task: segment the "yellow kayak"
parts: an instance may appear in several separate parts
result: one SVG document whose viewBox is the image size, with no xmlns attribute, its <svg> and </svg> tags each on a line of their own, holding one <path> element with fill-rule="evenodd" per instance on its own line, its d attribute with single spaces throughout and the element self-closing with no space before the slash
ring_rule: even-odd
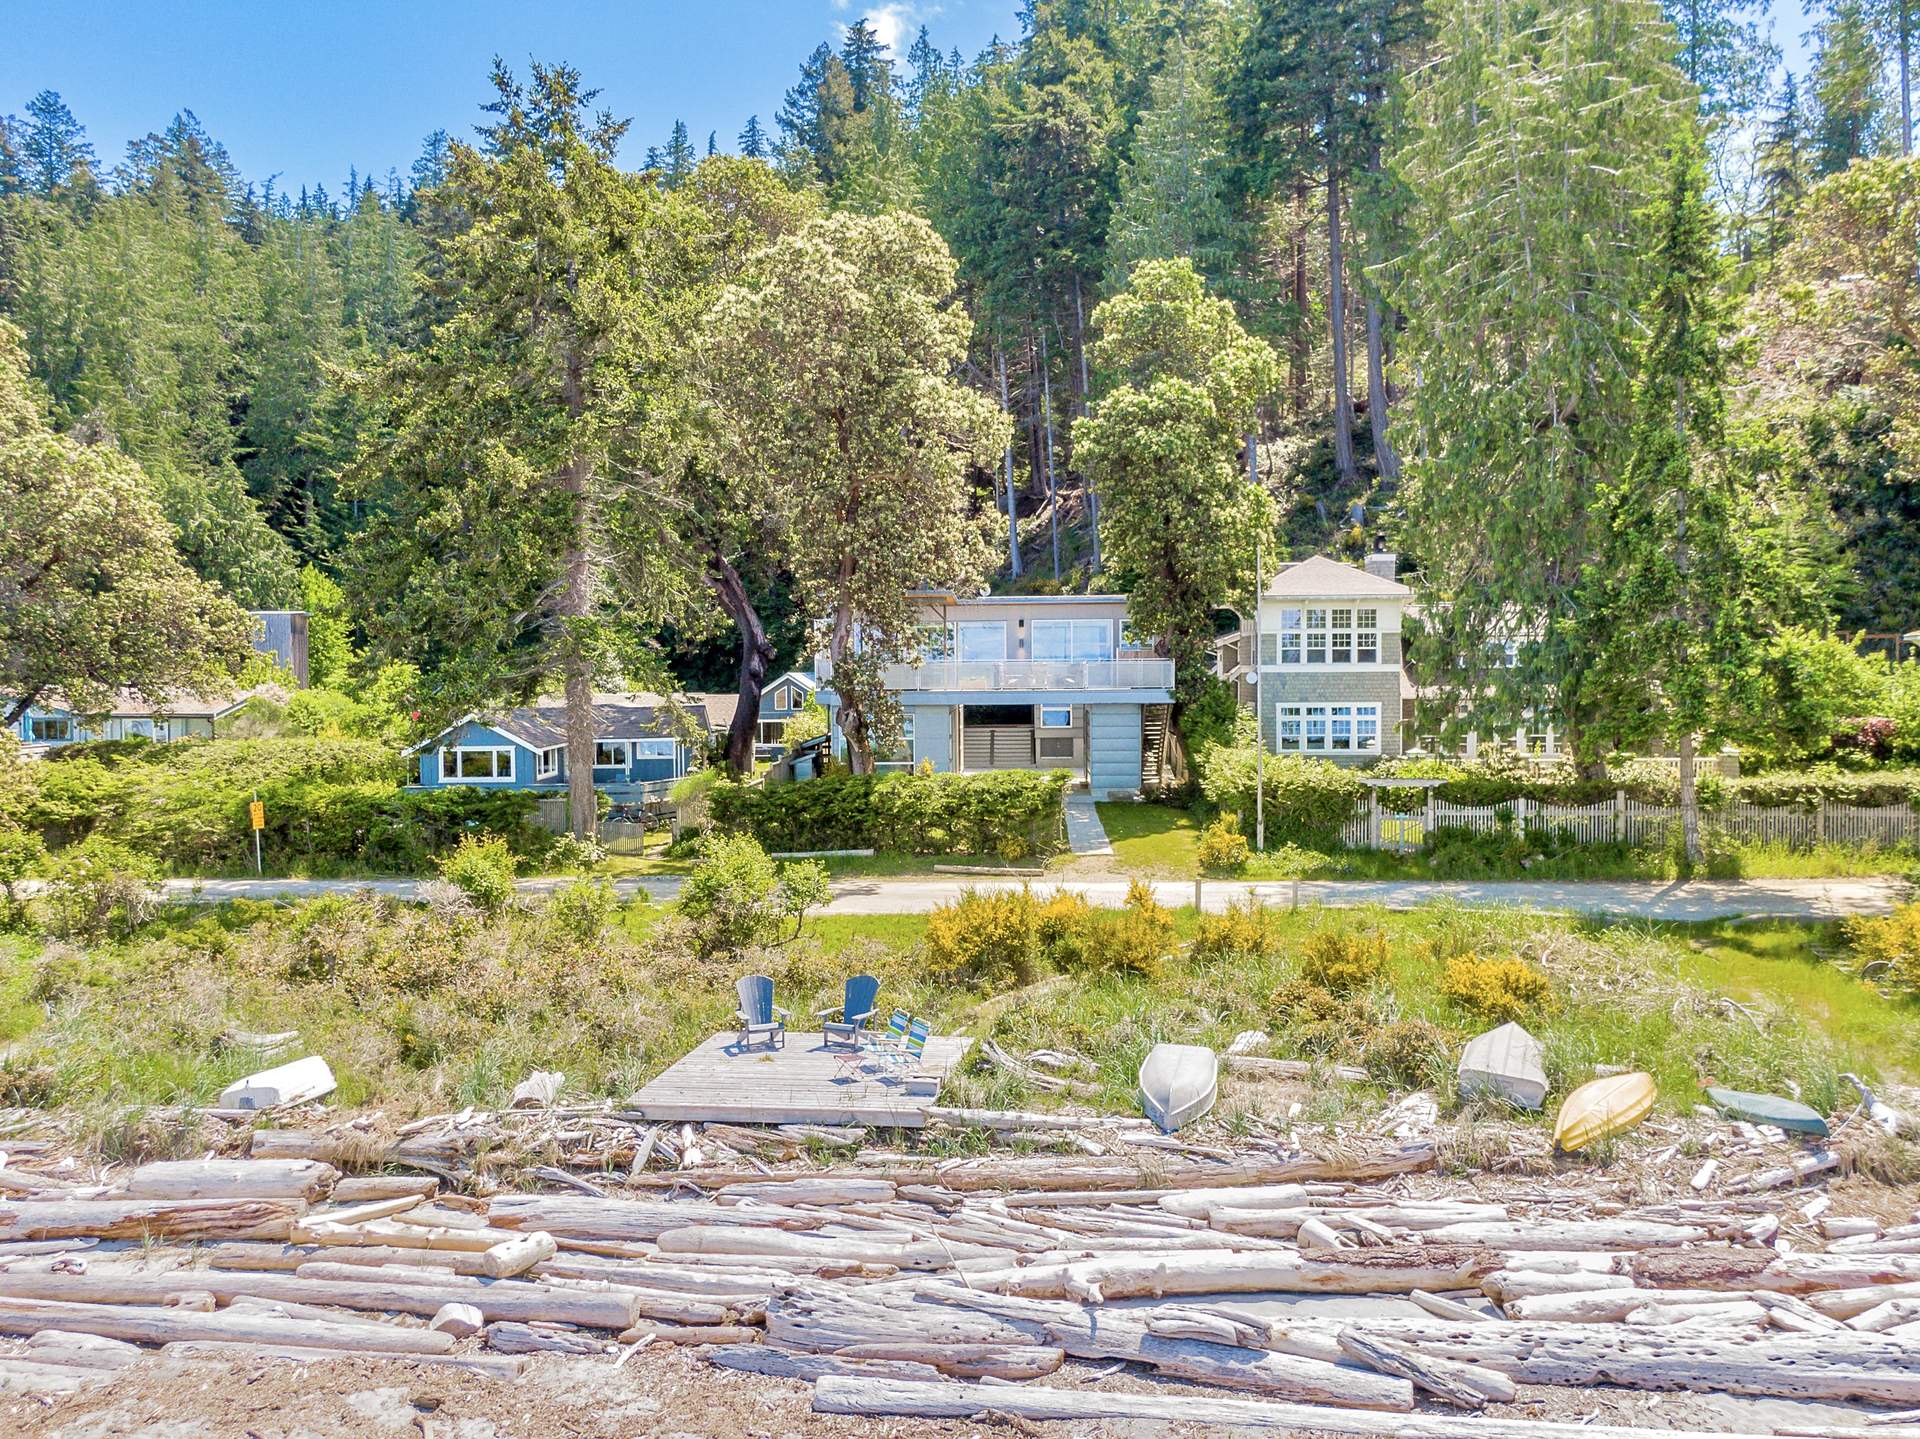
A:
<svg viewBox="0 0 1920 1439">
<path fill-rule="evenodd" d="M 1650 1112 L 1657 1094 L 1654 1078 L 1643 1071 L 1597 1079 L 1577 1088 L 1565 1098 L 1554 1124 L 1555 1148 L 1568 1152 L 1576 1151 L 1632 1128 Z"/>
</svg>

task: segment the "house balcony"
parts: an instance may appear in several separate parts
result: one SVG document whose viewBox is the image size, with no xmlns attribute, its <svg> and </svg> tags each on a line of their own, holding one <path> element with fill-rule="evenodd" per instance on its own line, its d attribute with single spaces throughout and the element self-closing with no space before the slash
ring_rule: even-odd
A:
<svg viewBox="0 0 1920 1439">
<path fill-rule="evenodd" d="M 932 692 L 991 694 L 1025 692 L 1069 693 L 1080 692 L 1167 691 L 1173 686 L 1174 666 L 1169 659 L 1119 658 L 1108 660 L 1057 661 L 966 661 L 947 659 L 887 667 L 884 673 L 886 688 L 899 693 Z"/>
</svg>

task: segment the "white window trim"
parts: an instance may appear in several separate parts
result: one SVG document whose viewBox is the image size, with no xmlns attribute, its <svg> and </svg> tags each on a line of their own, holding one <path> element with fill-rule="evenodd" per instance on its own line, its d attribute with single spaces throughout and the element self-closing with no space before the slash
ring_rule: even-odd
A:
<svg viewBox="0 0 1920 1439">
<path fill-rule="evenodd" d="M 461 745 L 441 748 L 440 757 L 440 778 L 442 783 L 477 785 L 492 784 L 511 784 L 515 781 L 517 765 L 514 745 Z M 506 757 L 506 773 L 502 775 L 468 777 L 463 774 L 449 774 L 448 757 L 483 752 L 498 755 L 504 753 Z M 464 768 L 463 760 L 455 767 Z"/>
<path fill-rule="evenodd" d="M 1072 705 L 1036 705 L 1036 727 L 1043 731 L 1070 731 L 1075 728 Z M 1050 722 L 1047 717 L 1050 712 L 1064 712 L 1067 720 L 1062 724 Z"/>
<path fill-rule="evenodd" d="M 1385 667 L 1383 638 L 1388 632 L 1381 623 L 1382 614 L 1380 606 L 1322 603 L 1285 606 L 1279 610 L 1278 623 L 1261 634 L 1260 667 L 1299 671 L 1343 671 Z M 1334 658 L 1333 635 L 1349 636 L 1351 642 L 1345 659 Z M 1361 614 L 1371 611 L 1375 622 L 1370 628 L 1359 625 Z M 1287 656 L 1287 639 L 1295 639 L 1293 659 Z M 1357 658 L 1367 648 L 1374 654 L 1370 661 Z M 1307 658 L 1316 642 L 1321 658 Z M 1309 624 L 1309 616 L 1320 616 L 1321 623 Z"/>
<path fill-rule="evenodd" d="M 673 759 L 677 750 L 677 742 L 670 738 L 643 738 L 628 742 L 632 747 L 631 754 L 634 759 Z"/>
<path fill-rule="evenodd" d="M 549 779 L 557 777 L 560 771 L 562 747 L 556 746 L 538 752 L 536 756 L 536 779 Z"/>
<path fill-rule="evenodd" d="M 1374 703 L 1344 703 L 1309 701 L 1275 702 L 1274 711 L 1274 747 L 1276 752 L 1331 756 L 1379 756 L 1382 752 L 1381 705 Z M 1351 748 L 1335 748 L 1333 744 L 1333 726 L 1336 719 L 1345 719 L 1350 725 L 1350 735 L 1355 742 Z M 1301 725 L 1299 744 L 1286 744 L 1283 734 L 1283 721 L 1297 718 Z M 1359 720 L 1370 717 L 1374 724 L 1371 745 L 1359 744 Z M 1310 742 L 1309 721 L 1320 721 L 1319 744 Z"/>
<path fill-rule="evenodd" d="M 625 770 L 631 767 L 633 756 L 632 741 L 627 739 L 596 740 L 593 767 L 595 771 L 608 770 Z M 600 755 L 604 752 L 611 752 L 617 749 L 621 757 L 617 760 L 602 761 Z"/>
</svg>

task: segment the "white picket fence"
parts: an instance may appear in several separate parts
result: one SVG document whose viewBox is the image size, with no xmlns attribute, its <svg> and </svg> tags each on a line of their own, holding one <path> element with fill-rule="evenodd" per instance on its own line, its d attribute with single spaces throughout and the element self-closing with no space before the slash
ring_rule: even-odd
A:
<svg viewBox="0 0 1920 1439">
<path fill-rule="evenodd" d="M 1521 799 L 1498 805 L 1462 806 L 1437 799 L 1429 787 L 1423 806 L 1409 813 L 1381 804 L 1382 785 L 1370 785 L 1369 800 L 1343 826 L 1342 843 L 1349 848 L 1410 851 L 1421 847 L 1430 828 L 1457 828 L 1483 833 L 1541 830 L 1558 833 L 1580 844 L 1655 842 L 1681 820 L 1678 806 L 1644 803 L 1618 791 L 1612 800 L 1583 806 L 1556 805 Z M 1812 808 L 1734 803 L 1702 810 L 1702 823 L 1746 843 L 1804 848 L 1823 843 L 1890 848 L 1920 844 L 1920 813 L 1905 805 L 1871 807 L 1829 803 Z"/>
</svg>

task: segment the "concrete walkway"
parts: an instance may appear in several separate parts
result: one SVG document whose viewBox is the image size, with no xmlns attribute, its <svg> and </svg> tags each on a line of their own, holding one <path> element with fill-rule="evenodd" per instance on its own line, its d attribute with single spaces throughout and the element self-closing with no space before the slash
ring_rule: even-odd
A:
<svg viewBox="0 0 1920 1439">
<path fill-rule="evenodd" d="M 1066 796 L 1064 807 L 1069 850 L 1076 856 L 1112 856 L 1114 851 L 1091 795 L 1077 791 Z"/>
<path fill-rule="evenodd" d="M 1272 905 L 1375 906 L 1402 911 L 1441 901 L 1480 907 L 1566 912 L 1626 919 L 1697 921 L 1743 916 L 1820 919 L 1885 913 L 1908 897 L 1909 886 L 1900 879 L 1871 877 L 1854 879 L 1655 882 L 1563 882 L 1317 881 L 1285 882 L 1207 881 L 1201 888 L 1201 903 L 1211 912 L 1251 897 Z M 1067 888 L 1106 908 L 1123 904 L 1129 881 L 1123 877 L 1054 882 L 942 876 L 930 878 L 849 878 L 835 881 L 828 914 L 921 914 L 956 899 L 964 889 L 1015 889 L 1028 882 L 1040 895 Z M 233 899 L 294 899 L 366 890 L 406 898 L 418 897 L 422 881 L 407 879 L 364 880 L 165 880 L 165 897 L 176 902 L 217 902 Z M 623 877 L 614 886 L 624 896 L 643 892 L 657 900 L 670 900 L 679 890 L 678 876 Z M 1159 881 L 1152 885 L 1160 901 L 1170 906 L 1191 905 L 1196 897 L 1193 881 Z M 572 881 L 562 876 L 519 881 L 520 892 L 537 896 Z"/>
</svg>

